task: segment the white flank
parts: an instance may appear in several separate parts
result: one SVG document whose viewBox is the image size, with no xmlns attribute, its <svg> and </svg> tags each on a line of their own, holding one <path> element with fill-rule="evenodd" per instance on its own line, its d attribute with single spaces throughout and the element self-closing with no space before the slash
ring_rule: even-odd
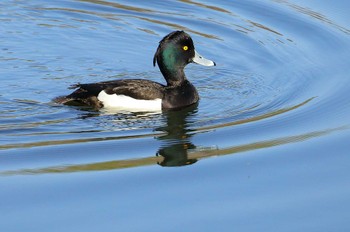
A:
<svg viewBox="0 0 350 232">
<path fill-rule="evenodd" d="M 98 96 L 98 100 L 102 102 L 105 109 L 106 108 L 112 108 L 116 110 L 121 110 L 133 112 L 138 112 L 157 111 L 161 111 L 161 107 L 162 101 L 161 99 L 149 100 L 143 100 L 135 99 L 131 97 L 123 95 L 112 94 L 108 94 L 104 91 L 101 91 Z"/>
</svg>

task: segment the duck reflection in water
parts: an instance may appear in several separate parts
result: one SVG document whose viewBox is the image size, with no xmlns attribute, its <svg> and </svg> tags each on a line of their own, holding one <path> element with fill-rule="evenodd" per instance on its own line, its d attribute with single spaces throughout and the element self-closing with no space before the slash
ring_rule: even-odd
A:
<svg viewBox="0 0 350 232">
<path fill-rule="evenodd" d="M 162 143 L 157 153 L 157 156 L 162 156 L 164 159 L 160 162 L 158 162 L 159 165 L 171 167 L 189 165 L 195 163 L 198 159 L 192 159 L 188 158 L 188 150 L 194 149 L 197 147 L 191 142 L 191 138 L 193 134 L 189 126 L 192 118 L 196 115 L 198 103 L 180 110 L 172 111 L 167 111 L 163 112 L 166 121 L 166 125 L 157 129 L 159 131 L 166 132 L 167 134 L 158 138 Z"/>
</svg>

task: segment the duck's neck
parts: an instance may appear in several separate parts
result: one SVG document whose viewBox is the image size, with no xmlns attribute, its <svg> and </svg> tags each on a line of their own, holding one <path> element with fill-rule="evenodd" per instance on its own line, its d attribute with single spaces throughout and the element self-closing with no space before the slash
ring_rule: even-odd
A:
<svg viewBox="0 0 350 232">
<path fill-rule="evenodd" d="M 165 79 L 167 83 L 167 86 L 179 86 L 187 80 L 185 75 L 183 67 L 175 68 L 176 67 L 170 68 L 169 68 L 165 65 L 159 65 L 160 70 Z"/>
</svg>

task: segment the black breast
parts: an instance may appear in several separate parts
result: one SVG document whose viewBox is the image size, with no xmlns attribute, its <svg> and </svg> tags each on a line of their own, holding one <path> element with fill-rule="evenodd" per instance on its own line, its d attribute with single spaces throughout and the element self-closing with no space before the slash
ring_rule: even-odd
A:
<svg viewBox="0 0 350 232">
<path fill-rule="evenodd" d="M 198 93 L 196 89 L 190 82 L 186 81 L 184 81 L 180 86 L 176 86 L 166 87 L 162 103 L 162 107 L 166 109 L 176 108 L 180 108 L 188 106 L 198 102 L 199 98 L 199 97 Z"/>
</svg>

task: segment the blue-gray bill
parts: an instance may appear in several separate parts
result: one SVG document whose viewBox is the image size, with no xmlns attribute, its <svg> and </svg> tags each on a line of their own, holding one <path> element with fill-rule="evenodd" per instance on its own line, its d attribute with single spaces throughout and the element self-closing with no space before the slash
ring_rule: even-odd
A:
<svg viewBox="0 0 350 232">
<path fill-rule="evenodd" d="M 195 63 L 205 66 L 215 66 L 216 64 L 215 62 L 205 58 L 202 56 L 195 50 L 195 55 L 193 59 L 191 60 Z"/>
</svg>

